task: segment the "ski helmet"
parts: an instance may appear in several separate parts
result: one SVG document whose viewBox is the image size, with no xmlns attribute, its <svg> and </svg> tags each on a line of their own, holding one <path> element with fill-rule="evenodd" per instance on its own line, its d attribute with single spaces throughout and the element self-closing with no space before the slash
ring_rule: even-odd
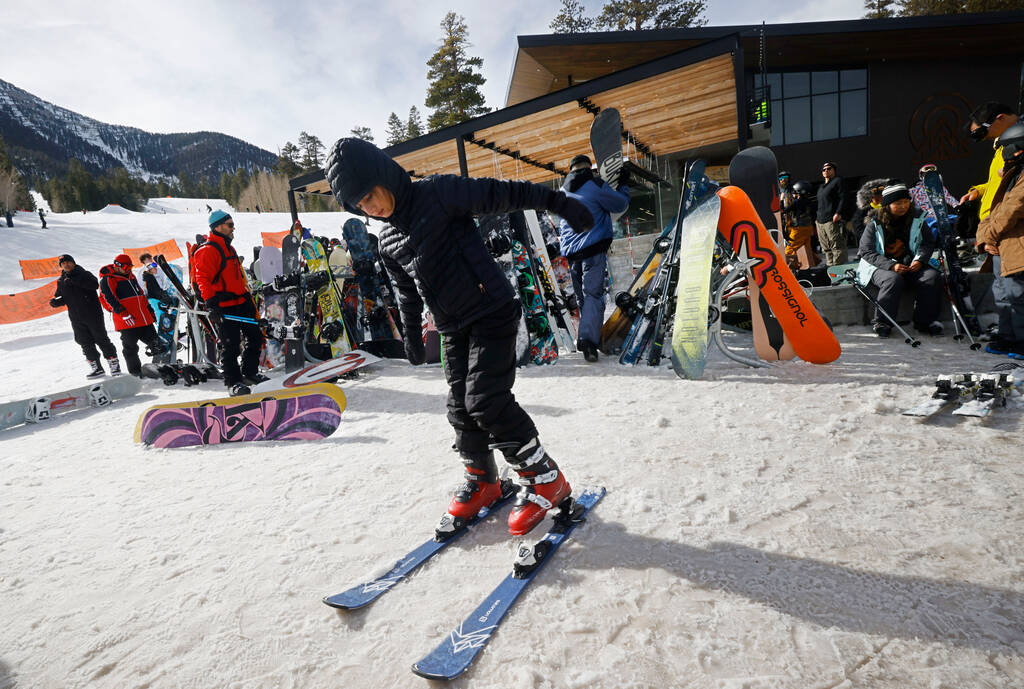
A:
<svg viewBox="0 0 1024 689">
<path fill-rule="evenodd" d="M 813 192 L 813 188 L 809 181 L 799 180 L 792 185 L 792 191 L 798 195 L 809 195 Z"/>
<path fill-rule="evenodd" d="M 923 180 L 925 176 L 929 172 L 938 172 L 937 166 L 933 163 L 925 163 L 919 170 L 919 179 Z"/>
<path fill-rule="evenodd" d="M 996 140 L 995 145 L 1002 148 L 1002 155 L 1004 162 L 1009 162 L 1016 157 L 1016 153 L 1024 149 L 1024 124 L 1018 123 L 1007 128 Z"/>
<path fill-rule="evenodd" d="M 788 179 L 792 176 L 791 175 L 788 171 L 781 171 L 778 173 L 778 177 L 780 180 L 784 178 Z"/>
</svg>

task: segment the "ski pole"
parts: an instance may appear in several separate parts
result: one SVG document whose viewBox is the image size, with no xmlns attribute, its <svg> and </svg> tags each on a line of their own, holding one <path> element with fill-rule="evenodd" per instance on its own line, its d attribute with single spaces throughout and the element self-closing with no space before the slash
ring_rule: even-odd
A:
<svg viewBox="0 0 1024 689">
<path fill-rule="evenodd" d="M 885 310 L 874 297 L 873 297 L 858 283 L 855 271 L 849 268 L 845 273 L 846 277 L 839 282 L 850 281 L 860 294 L 872 304 L 876 307 L 877 311 L 883 315 L 905 338 L 905 342 L 915 348 L 920 346 L 921 342 L 914 338 L 895 321 Z"/>
</svg>

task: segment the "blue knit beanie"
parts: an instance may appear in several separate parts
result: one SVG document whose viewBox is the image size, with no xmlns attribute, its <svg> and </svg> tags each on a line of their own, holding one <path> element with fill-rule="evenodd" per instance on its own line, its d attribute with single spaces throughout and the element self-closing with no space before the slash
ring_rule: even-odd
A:
<svg viewBox="0 0 1024 689">
<path fill-rule="evenodd" d="M 209 226 L 211 229 L 231 218 L 230 214 L 218 209 L 212 212 L 209 217 Z"/>
</svg>

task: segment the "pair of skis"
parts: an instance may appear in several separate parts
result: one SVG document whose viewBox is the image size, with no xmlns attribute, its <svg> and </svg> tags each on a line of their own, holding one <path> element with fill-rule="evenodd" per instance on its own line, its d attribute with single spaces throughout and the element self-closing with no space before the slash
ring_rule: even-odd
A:
<svg viewBox="0 0 1024 689">
<path fill-rule="evenodd" d="M 429 679 L 450 680 L 465 672 L 490 639 L 505 615 L 540 570 L 605 494 L 605 488 L 586 489 L 576 500 L 568 500 L 552 511 L 553 525 L 535 547 L 521 546 L 512 570 L 469 616 L 432 651 L 411 666 L 414 673 Z M 503 484 L 503 495 L 489 510 L 485 508 L 477 516 L 444 540 L 429 539 L 401 559 L 387 572 L 371 580 L 357 585 L 341 593 L 324 598 L 324 603 L 337 609 L 352 610 L 369 605 L 476 524 L 495 512 L 515 495 L 511 482 Z"/>
<path fill-rule="evenodd" d="M 930 417 L 950 407 L 955 407 L 951 413 L 955 416 L 965 416 L 983 418 L 989 415 L 995 408 L 1004 406 L 1015 385 L 1013 375 L 1006 373 L 990 373 L 986 374 L 964 373 L 965 374 L 941 375 L 936 379 L 936 387 L 930 399 L 902 412 L 905 416 Z"/>
</svg>

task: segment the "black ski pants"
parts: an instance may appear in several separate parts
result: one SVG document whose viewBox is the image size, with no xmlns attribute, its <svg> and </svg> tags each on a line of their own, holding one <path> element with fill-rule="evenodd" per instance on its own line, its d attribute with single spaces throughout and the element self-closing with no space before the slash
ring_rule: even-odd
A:
<svg viewBox="0 0 1024 689">
<path fill-rule="evenodd" d="M 127 371 L 132 375 L 140 377 L 142 366 L 139 356 L 139 341 L 148 345 L 153 352 L 163 351 L 164 346 L 161 342 L 153 324 L 120 330 L 122 349 Z"/>
<path fill-rule="evenodd" d="M 230 387 L 241 382 L 243 377 L 250 377 L 258 373 L 259 360 L 264 337 L 258 325 L 225 319 L 219 323 L 219 350 L 225 386 Z M 222 308 L 222 314 L 259 320 L 255 307 L 250 300 L 240 304 Z M 238 363 L 241 354 L 241 364 Z"/>
<path fill-rule="evenodd" d="M 71 323 L 75 341 L 81 348 L 86 359 L 91 362 L 99 362 L 101 350 L 104 357 L 108 359 L 117 357 L 117 352 L 106 331 L 102 312 L 97 312 L 94 317 L 72 320 Z"/>
<path fill-rule="evenodd" d="M 922 330 L 939 317 L 942 282 L 942 275 L 933 268 L 927 267 L 918 272 L 900 273 L 885 269 L 876 270 L 871 277 L 871 283 L 878 287 L 877 301 L 892 318 L 896 319 L 903 290 L 906 285 L 916 286 L 913 319 L 914 325 Z M 889 321 L 876 311 L 873 323 L 883 323 L 889 326 Z"/>
<path fill-rule="evenodd" d="M 459 331 L 442 334 L 443 365 L 449 388 L 447 403 L 447 418 L 455 431 L 457 451 L 471 453 L 486 452 L 491 441 L 525 443 L 538 435 L 531 417 L 519 406 L 512 393 L 516 372 L 516 337 L 521 315 L 520 303 L 515 299 L 497 311 L 483 317 Z"/>
</svg>

